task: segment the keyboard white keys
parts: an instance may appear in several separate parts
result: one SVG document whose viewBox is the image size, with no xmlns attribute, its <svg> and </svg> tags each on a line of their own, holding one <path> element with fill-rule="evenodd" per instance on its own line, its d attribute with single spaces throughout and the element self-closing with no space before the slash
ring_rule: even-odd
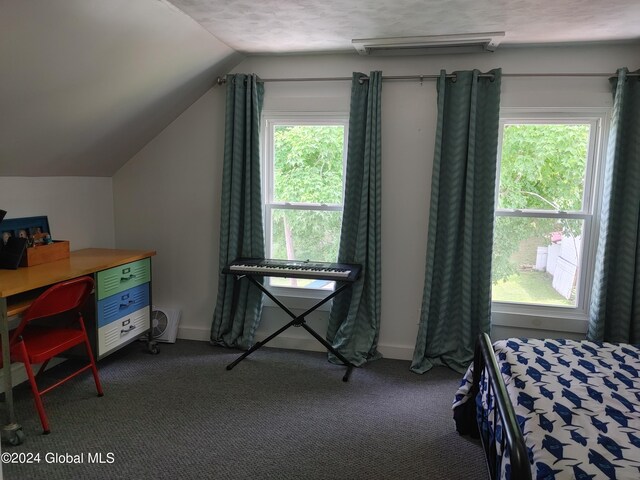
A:
<svg viewBox="0 0 640 480">
<path fill-rule="evenodd" d="M 320 275 L 324 278 L 334 278 L 339 279 L 348 278 L 352 270 L 333 269 L 315 268 L 310 269 L 302 267 L 275 267 L 252 265 L 231 265 L 228 269 L 234 272 L 250 272 L 267 274 L 272 273 L 283 275 L 288 273 L 292 274 L 317 276 Z"/>
<path fill-rule="evenodd" d="M 238 275 L 258 275 L 282 277 L 318 279 L 330 280 L 355 281 L 359 275 L 360 269 L 360 265 L 344 264 L 336 264 L 320 262 L 309 262 L 263 259 L 238 259 L 227 266 L 223 271 L 225 273 L 234 273 Z"/>
</svg>

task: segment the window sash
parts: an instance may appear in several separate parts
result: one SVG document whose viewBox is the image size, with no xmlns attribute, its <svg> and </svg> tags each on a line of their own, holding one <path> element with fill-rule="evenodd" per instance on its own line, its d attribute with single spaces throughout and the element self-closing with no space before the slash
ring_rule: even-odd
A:
<svg viewBox="0 0 640 480">
<path fill-rule="evenodd" d="M 534 211 L 519 212 L 503 211 L 495 211 L 496 217 L 526 218 L 542 218 L 565 219 L 570 220 L 574 219 L 583 221 L 582 241 L 582 245 L 579 262 L 579 278 L 577 279 L 576 298 L 576 302 L 575 306 L 565 305 L 559 305 L 537 304 L 521 302 L 514 302 L 492 301 L 492 305 L 499 311 L 503 311 L 516 310 L 522 307 L 526 307 L 526 309 L 557 311 L 557 309 L 566 311 L 570 310 L 582 312 L 586 312 L 588 307 L 588 300 L 590 296 L 590 288 L 593 269 L 591 249 L 593 248 L 594 241 L 592 241 L 594 233 L 593 229 L 594 221 L 593 215 L 551 212 L 541 213 L 534 213 Z"/>
<path fill-rule="evenodd" d="M 595 207 L 595 198 L 594 191 L 596 184 L 597 162 L 602 125 L 602 114 L 596 115 L 589 115 L 578 112 L 557 114 L 549 113 L 539 113 L 533 112 L 506 113 L 502 114 L 499 123 L 498 158 L 495 192 L 495 205 L 499 206 L 500 171 L 504 129 L 506 125 L 534 124 L 539 125 L 588 125 L 590 126 L 583 192 L 581 213 L 592 213 Z M 508 211 L 511 209 L 502 209 L 496 208 L 496 212 L 501 211 Z M 535 210 L 543 212 L 554 212 L 550 210 Z"/>
<path fill-rule="evenodd" d="M 538 210 L 529 209 L 525 210 L 511 209 L 513 210 L 500 209 L 495 211 L 495 216 L 514 217 L 539 217 L 548 218 L 571 219 L 583 219 L 592 218 L 594 214 L 588 213 L 572 212 L 560 211 Z"/>
<path fill-rule="evenodd" d="M 495 190 L 495 217 L 529 217 L 583 220 L 583 241 L 577 283 L 576 306 L 558 306 L 523 303 L 492 301 L 492 311 L 502 318 L 509 318 L 509 315 L 525 315 L 535 320 L 530 324 L 526 323 L 517 326 L 535 327 L 543 318 L 561 318 L 579 320 L 587 320 L 591 289 L 595 267 L 595 257 L 597 241 L 597 227 L 600 219 L 594 212 L 598 211 L 602 171 L 602 162 L 605 126 L 608 120 L 608 109 L 575 108 L 565 111 L 543 108 L 511 109 L 501 109 L 501 117 L 499 123 L 498 160 Z M 585 178 L 582 207 L 582 211 L 568 211 L 525 209 L 510 209 L 498 208 L 500 181 L 500 171 L 504 126 L 512 124 L 590 124 L 590 132 L 585 171 Z M 499 324 L 505 325 L 501 320 Z"/>
<path fill-rule="evenodd" d="M 274 166 L 275 160 L 275 128 L 278 126 L 342 126 L 344 130 L 343 149 L 343 180 L 346 179 L 347 147 L 348 143 L 348 114 L 332 113 L 306 113 L 269 113 L 264 115 L 263 129 L 264 147 L 263 157 L 264 159 L 264 177 L 265 205 L 273 205 L 282 203 L 286 205 L 295 205 L 295 203 L 287 202 L 274 202 L 275 180 L 275 170 Z M 343 193 L 342 197 L 344 201 L 344 194 L 345 182 L 343 181 Z"/>
<path fill-rule="evenodd" d="M 326 211 L 343 211 L 343 204 L 330 204 L 310 203 L 280 202 L 273 202 L 271 203 L 266 203 L 265 206 L 270 209 L 295 210 L 303 210 Z"/>
</svg>

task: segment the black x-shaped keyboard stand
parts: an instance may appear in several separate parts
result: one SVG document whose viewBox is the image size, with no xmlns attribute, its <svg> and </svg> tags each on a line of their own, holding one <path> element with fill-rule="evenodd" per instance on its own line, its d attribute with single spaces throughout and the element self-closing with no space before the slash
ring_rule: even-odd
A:
<svg viewBox="0 0 640 480">
<path fill-rule="evenodd" d="M 333 292 L 300 315 L 296 315 L 280 301 L 258 281 L 253 277 L 258 276 L 270 276 L 267 274 L 254 275 L 252 274 L 245 274 L 241 275 L 235 275 L 239 278 L 246 277 L 287 314 L 293 319 L 290 322 L 272 334 L 262 341 L 256 343 L 248 350 L 225 368 L 230 370 L 252 353 L 292 326 L 297 327 L 302 327 L 307 331 L 315 338 L 343 363 L 348 368 L 343 377 L 344 382 L 348 381 L 352 370 L 354 366 L 339 352 L 329 343 L 306 323 L 305 317 L 346 289 L 351 287 L 352 283 L 344 283 L 337 287 Z"/>
</svg>

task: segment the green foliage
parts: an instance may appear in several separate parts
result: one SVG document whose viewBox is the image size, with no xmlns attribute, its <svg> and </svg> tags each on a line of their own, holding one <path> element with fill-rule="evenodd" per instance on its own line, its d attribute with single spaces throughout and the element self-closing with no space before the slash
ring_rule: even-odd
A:
<svg viewBox="0 0 640 480">
<path fill-rule="evenodd" d="M 499 207 L 510 209 L 576 210 L 581 210 L 583 194 L 589 132 L 589 125 L 581 125 L 520 124 L 504 126 L 500 175 Z"/>
<path fill-rule="evenodd" d="M 274 201 L 337 204 L 342 203 L 343 185 L 343 150 L 344 128 L 340 126 L 278 126 L 275 130 L 275 178 Z"/>
<path fill-rule="evenodd" d="M 341 204 L 343 200 L 343 160 L 344 126 L 317 126 L 299 125 L 297 126 L 276 126 L 275 134 L 274 201 L 279 202 L 323 204 Z M 337 261 L 342 215 L 339 211 L 288 210 L 274 208 L 272 218 L 272 258 L 306 259 L 320 261 Z"/>
<path fill-rule="evenodd" d="M 504 126 L 500 173 L 498 208 L 523 210 L 527 209 L 577 211 L 582 209 L 590 125 L 532 124 L 510 124 Z M 583 221 L 570 221 L 536 217 L 497 217 L 495 226 L 492 277 L 494 283 L 505 281 L 517 272 L 519 265 L 511 259 L 522 241 L 530 238 L 545 237 L 549 243 L 551 232 L 558 231 L 575 236 L 580 235 Z"/>
<path fill-rule="evenodd" d="M 508 278 L 518 273 L 518 265 L 510 259 L 518 248 L 519 243 L 527 237 L 521 234 L 514 238 L 513 232 L 526 232 L 529 219 L 527 218 L 496 217 L 494 228 L 494 242 L 492 264 L 492 279 L 494 283 Z"/>
<path fill-rule="evenodd" d="M 309 211 L 274 209 L 272 217 L 272 258 L 288 259 L 287 248 L 287 228 L 289 228 L 289 247 L 292 251 L 291 259 L 319 261 L 333 262 L 337 261 L 341 227 L 342 211 Z"/>
</svg>

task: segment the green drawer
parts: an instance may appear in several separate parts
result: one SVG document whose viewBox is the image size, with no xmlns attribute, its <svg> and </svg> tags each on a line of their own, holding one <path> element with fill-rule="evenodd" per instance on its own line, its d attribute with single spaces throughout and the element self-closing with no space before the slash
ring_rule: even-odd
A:
<svg viewBox="0 0 640 480">
<path fill-rule="evenodd" d="M 98 300 L 111 296 L 133 287 L 146 283 L 150 281 L 150 258 L 140 260 L 102 271 L 97 273 L 97 290 Z"/>
</svg>

